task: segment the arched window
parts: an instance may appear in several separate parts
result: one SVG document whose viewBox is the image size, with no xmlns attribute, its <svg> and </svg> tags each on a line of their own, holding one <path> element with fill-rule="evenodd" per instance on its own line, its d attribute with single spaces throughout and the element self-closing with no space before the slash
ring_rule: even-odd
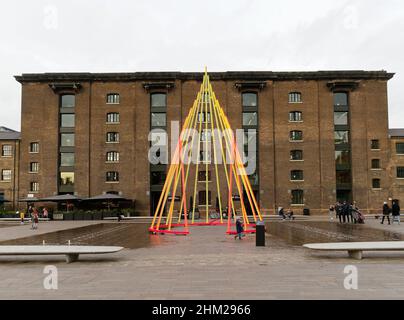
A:
<svg viewBox="0 0 404 320">
<path fill-rule="evenodd" d="M 71 108 L 75 107 L 75 95 L 67 94 L 65 95 L 61 95 L 60 100 L 60 107 L 63 108 Z"/>
<path fill-rule="evenodd" d="M 334 106 L 348 106 L 348 94 L 344 92 L 338 92 L 334 93 Z"/>
<path fill-rule="evenodd" d="M 292 150 L 290 153 L 290 160 L 293 161 L 299 161 L 303 160 L 303 151 L 301 150 Z"/>
<path fill-rule="evenodd" d="M 293 205 L 303 205 L 304 203 L 304 194 L 303 190 L 292 190 L 291 193 L 291 201 Z"/>
<path fill-rule="evenodd" d="M 302 114 L 302 112 L 298 111 L 293 111 L 289 113 L 289 121 L 292 122 L 298 122 L 303 121 Z"/>
<path fill-rule="evenodd" d="M 291 131 L 290 134 L 290 140 L 293 141 L 303 141 L 303 132 L 301 131 Z"/>
<path fill-rule="evenodd" d="M 117 93 L 110 93 L 108 94 L 107 95 L 107 104 L 119 104 L 120 102 L 120 95 Z"/>
<path fill-rule="evenodd" d="M 289 94 L 289 103 L 301 103 L 302 101 L 302 94 L 299 92 L 292 92 L 290 93 Z"/>
<path fill-rule="evenodd" d="M 257 93 L 249 92 L 247 92 L 242 94 L 242 106 L 245 107 L 257 107 L 258 105 L 258 97 Z"/>
<path fill-rule="evenodd" d="M 301 170 L 293 170 L 292 172 L 291 170 L 291 175 L 290 177 L 291 181 L 302 181 L 304 180 L 303 171 Z"/>
<path fill-rule="evenodd" d="M 167 106 L 167 94 L 165 93 L 155 93 L 151 94 L 151 107 L 154 108 L 166 108 Z"/>
<path fill-rule="evenodd" d="M 111 152 L 107 152 L 106 157 L 106 161 L 109 162 L 119 162 L 119 152 L 113 151 L 109 151 Z"/>
</svg>

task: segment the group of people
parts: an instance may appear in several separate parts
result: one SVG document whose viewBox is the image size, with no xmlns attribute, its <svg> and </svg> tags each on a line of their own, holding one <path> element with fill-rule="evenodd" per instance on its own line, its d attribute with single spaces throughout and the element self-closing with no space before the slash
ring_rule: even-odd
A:
<svg viewBox="0 0 404 320">
<path fill-rule="evenodd" d="M 35 230 L 38 229 L 39 218 L 40 214 L 38 210 L 35 206 L 29 206 L 28 209 L 28 216 L 30 217 L 31 221 L 31 229 Z M 16 213 L 19 214 L 21 222 L 21 224 L 25 224 L 25 212 L 22 210 Z M 48 218 L 49 214 L 47 209 L 45 206 L 42 210 L 42 217 L 44 218 Z"/>
<path fill-rule="evenodd" d="M 334 220 L 334 214 L 337 220 L 338 219 L 340 223 L 345 223 L 364 224 L 365 219 L 363 214 L 360 211 L 356 204 L 356 202 L 350 203 L 346 201 L 342 202 L 338 202 L 334 205 L 331 205 L 329 209 L 330 220 Z"/>
<path fill-rule="evenodd" d="M 384 202 L 382 211 L 383 213 L 381 224 L 384 224 L 386 217 L 389 225 L 391 224 L 390 218 L 390 214 L 392 214 L 392 223 L 397 222 L 399 225 L 400 223 L 400 207 L 397 201 L 393 201 L 391 209 L 387 202 Z"/>
<path fill-rule="evenodd" d="M 293 210 L 289 208 L 286 212 L 286 214 L 283 207 L 279 207 L 278 210 L 278 216 L 283 220 L 295 220 L 294 214 Z"/>
</svg>

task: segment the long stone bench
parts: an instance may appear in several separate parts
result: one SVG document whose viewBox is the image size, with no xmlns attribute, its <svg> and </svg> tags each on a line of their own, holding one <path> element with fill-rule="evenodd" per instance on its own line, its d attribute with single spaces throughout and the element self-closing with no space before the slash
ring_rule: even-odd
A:
<svg viewBox="0 0 404 320">
<path fill-rule="evenodd" d="M 379 242 L 358 242 L 336 243 L 329 243 L 307 244 L 302 246 L 313 250 L 326 251 L 347 251 L 350 258 L 359 259 L 359 260 L 363 258 L 363 251 L 404 251 L 404 241 L 383 241 Z"/>
<path fill-rule="evenodd" d="M 0 246 L 0 255 L 8 256 L 23 255 L 65 255 L 67 264 L 78 261 L 79 255 L 86 254 L 106 254 L 115 253 L 122 250 L 124 247 L 110 246 L 89 246 L 59 245 L 61 246 L 55 245 L 29 246 L 31 245 L 23 246 L 19 245 L 11 246 L 5 245 L 7 246 Z"/>
</svg>

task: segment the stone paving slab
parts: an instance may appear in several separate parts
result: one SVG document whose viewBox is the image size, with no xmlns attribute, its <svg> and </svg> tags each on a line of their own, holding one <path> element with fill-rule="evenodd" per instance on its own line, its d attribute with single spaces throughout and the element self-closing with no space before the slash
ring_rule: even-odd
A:
<svg viewBox="0 0 404 320">
<path fill-rule="evenodd" d="M 404 274 L 403 270 L 404 255 L 399 253 L 372 253 L 372 258 L 360 261 L 351 261 L 345 253 L 314 254 L 298 246 L 290 246 L 281 240 L 271 236 L 267 237 L 267 247 L 256 249 L 254 236 L 248 236 L 241 241 L 225 235 L 222 227 L 192 228 L 191 236 L 185 237 L 159 236 L 160 245 L 133 250 L 126 249 L 110 257 L 83 257 L 78 263 L 67 265 L 55 257 L 45 257 L 41 259 L 29 257 L 0 257 L 0 299 L 29 299 L 36 298 L 49 300 L 58 299 L 265 299 L 404 299 Z M 58 268 L 59 290 L 44 290 L 43 283 L 45 276 L 42 271 L 46 265 L 53 265 Z M 359 273 L 359 290 L 346 290 L 343 285 L 345 277 L 344 268 L 348 265 L 356 265 Z M 80 222 L 60 222 L 76 228 Z M 52 231 L 63 226 L 55 225 L 48 229 Z"/>
</svg>

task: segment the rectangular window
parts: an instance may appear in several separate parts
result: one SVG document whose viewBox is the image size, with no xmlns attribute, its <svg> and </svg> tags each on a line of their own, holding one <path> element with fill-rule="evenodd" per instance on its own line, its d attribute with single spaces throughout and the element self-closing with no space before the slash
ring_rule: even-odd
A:
<svg viewBox="0 0 404 320">
<path fill-rule="evenodd" d="M 2 156 L 5 157 L 11 157 L 13 154 L 13 150 L 12 145 L 3 145 L 2 148 Z"/>
<path fill-rule="evenodd" d="M 119 133 L 115 132 L 109 132 L 107 133 L 106 142 L 112 142 L 116 143 L 119 142 Z"/>
<path fill-rule="evenodd" d="M 208 142 L 212 141 L 212 137 L 211 130 L 209 129 L 205 130 L 204 128 L 201 133 L 201 140 L 199 141 L 208 141 Z"/>
<path fill-rule="evenodd" d="M 343 171 L 337 170 L 336 173 L 336 183 L 339 184 L 347 184 L 351 183 L 351 172 L 348 170 L 341 170 Z"/>
<path fill-rule="evenodd" d="M 61 114 L 61 127 L 66 128 L 71 128 L 75 126 L 75 115 L 73 114 Z"/>
<path fill-rule="evenodd" d="M 258 97 L 257 93 L 243 93 L 242 96 L 242 106 L 251 108 L 252 107 L 257 107 L 258 105 Z"/>
<path fill-rule="evenodd" d="M 372 169 L 380 169 L 381 167 L 380 163 L 380 159 L 372 159 L 371 164 Z"/>
<path fill-rule="evenodd" d="M 299 92 L 291 92 L 293 93 L 289 93 L 289 103 L 301 103 L 302 101 L 301 97 L 301 93 Z"/>
<path fill-rule="evenodd" d="M 109 162 L 119 162 L 119 152 L 113 151 L 111 152 L 107 152 L 106 161 Z"/>
<path fill-rule="evenodd" d="M 29 171 L 32 173 L 38 173 L 39 171 L 39 163 L 37 162 L 31 162 L 30 165 Z"/>
<path fill-rule="evenodd" d="M 397 167 L 397 178 L 404 178 L 404 167 Z"/>
<path fill-rule="evenodd" d="M 348 112 L 334 112 L 334 124 L 337 125 L 342 125 L 347 126 L 348 124 Z"/>
<path fill-rule="evenodd" d="M 67 186 L 73 186 L 74 184 L 74 180 L 75 176 L 74 172 L 61 172 L 60 175 L 60 185 Z"/>
<path fill-rule="evenodd" d="M 198 196 L 199 200 L 199 204 L 200 206 L 207 205 L 205 204 L 211 205 L 211 191 L 208 191 L 208 203 L 206 203 L 206 191 L 202 190 L 204 191 L 199 191 Z"/>
<path fill-rule="evenodd" d="M 381 183 L 380 179 L 373 179 L 372 182 L 372 188 L 375 189 L 381 189 Z"/>
<path fill-rule="evenodd" d="M 257 126 L 258 124 L 258 116 L 257 112 L 243 112 L 243 126 Z"/>
<path fill-rule="evenodd" d="M 107 116 L 106 122 L 109 123 L 119 123 L 120 121 L 120 114 L 118 113 L 108 113 Z"/>
<path fill-rule="evenodd" d="M 335 131 L 334 134 L 335 143 L 336 145 L 343 144 L 348 144 L 349 142 L 349 131 Z"/>
<path fill-rule="evenodd" d="M 291 200 L 293 205 L 302 205 L 304 204 L 304 200 L 303 195 L 304 195 L 303 190 L 292 190 L 291 195 L 292 195 L 292 199 Z"/>
<path fill-rule="evenodd" d="M 154 108 L 166 108 L 167 102 L 167 95 L 164 93 L 155 93 L 151 94 L 151 107 Z"/>
<path fill-rule="evenodd" d="M 107 95 L 107 104 L 119 104 L 120 102 L 120 95 L 116 93 L 112 93 Z"/>
<path fill-rule="evenodd" d="M 293 161 L 299 161 L 303 160 L 303 151 L 301 150 L 292 150 L 290 153 L 290 160 Z"/>
<path fill-rule="evenodd" d="M 12 170 L 7 169 L 3 169 L 1 172 L 1 180 L 4 181 L 11 181 L 12 177 Z"/>
<path fill-rule="evenodd" d="M 371 140 L 371 149 L 374 150 L 379 150 L 380 148 L 380 144 L 379 140 Z"/>
<path fill-rule="evenodd" d="M 303 132 L 301 131 L 291 131 L 290 134 L 290 140 L 293 141 L 303 141 Z"/>
<path fill-rule="evenodd" d="M 65 167 L 71 167 L 75 165 L 75 154 L 73 153 L 61 153 L 60 156 L 60 166 Z"/>
<path fill-rule="evenodd" d="M 302 112 L 296 111 L 292 112 L 290 112 L 289 115 L 289 121 L 292 122 L 301 122 L 303 120 L 302 117 Z"/>
<path fill-rule="evenodd" d="M 61 147 L 74 147 L 75 145 L 75 134 L 70 133 L 66 134 L 65 133 L 61 134 Z"/>
<path fill-rule="evenodd" d="M 166 113 L 152 113 L 151 116 L 151 126 L 154 127 L 165 127 L 166 125 Z"/>
<path fill-rule="evenodd" d="M 205 118 L 207 118 L 207 122 L 210 123 L 211 119 L 210 113 L 208 112 L 200 112 L 198 116 L 198 122 L 206 123 L 205 122 Z"/>
<path fill-rule="evenodd" d="M 75 95 L 63 95 L 61 96 L 60 107 L 63 108 L 71 108 L 75 107 Z"/>
<path fill-rule="evenodd" d="M 166 173 L 164 172 L 151 172 L 151 185 L 164 185 L 166 178 Z"/>
<path fill-rule="evenodd" d="M 304 179 L 303 171 L 301 170 L 293 170 L 295 171 L 291 171 L 291 175 L 290 179 L 293 181 L 303 181 Z"/>
<path fill-rule="evenodd" d="M 350 152 L 348 151 L 335 151 L 335 156 L 336 164 L 339 165 L 349 165 L 350 163 Z"/>
<path fill-rule="evenodd" d="M 206 182 L 206 171 L 199 171 L 198 174 L 198 181 L 201 182 Z M 212 172 L 208 171 L 208 175 L 207 180 L 210 181 L 211 181 L 211 173 Z"/>
<path fill-rule="evenodd" d="M 39 183 L 37 182 L 31 182 L 30 185 L 30 192 L 38 192 L 39 190 Z"/>
<path fill-rule="evenodd" d="M 30 142 L 30 147 L 29 152 L 32 153 L 38 153 L 39 151 L 39 143 L 37 142 L 32 142 L 31 144 Z"/>
<path fill-rule="evenodd" d="M 334 106 L 348 106 L 348 94 L 343 92 L 336 92 L 338 93 L 334 93 Z"/>
<path fill-rule="evenodd" d="M 404 143 L 396 143 L 396 153 L 399 154 L 404 154 Z"/>
<path fill-rule="evenodd" d="M 119 182 L 119 173 L 114 171 L 110 172 L 107 172 L 106 175 L 106 181 L 109 182 Z"/>
</svg>

